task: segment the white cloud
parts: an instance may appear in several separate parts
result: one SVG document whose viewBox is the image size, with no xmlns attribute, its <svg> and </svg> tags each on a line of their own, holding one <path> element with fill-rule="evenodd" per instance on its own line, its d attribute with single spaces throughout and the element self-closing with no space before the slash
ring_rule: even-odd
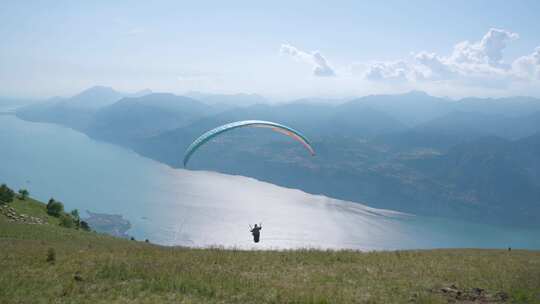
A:
<svg viewBox="0 0 540 304">
<path fill-rule="evenodd" d="M 504 53 L 507 46 L 520 37 L 518 34 L 505 29 L 491 28 L 477 40 L 457 42 L 446 54 L 426 51 L 415 52 L 391 61 L 377 61 L 357 62 L 341 67 L 333 67 L 328 62 L 319 52 L 306 52 L 288 44 L 282 44 L 280 50 L 281 54 L 290 56 L 313 67 L 313 76 L 336 76 L 331 84 L 326 79 L 325 83 L 309 84 L 315 87 L 320 88 L 324 86 L 340 86 L 341 91 L 350 91 L 370 89 L 376 91 L 406 90 L 417 89 L 450 96 L 464 96 L 468 94 L 490 96 L 500 96 L 510 94 L 540 94 L 540 45 L 531 53 L 513 60 L 505 58 Z M 318 81 L 314 78 L 310 81 Z"/>
<path fill-rule="evenodd" d="M 366 72 L 365 70 L 364 76 L 367 80 L 374 81 L 386 80 L 403 81 L 407 81 L 410 76 L 411 70 L 410 66 L 406 62 L 402 61 L 398 61 L 394 62 L 375 62 L 368 66 Z"/>
<path fill-rule="evenodd" d="M 313 75 L 322 77 L 335 76 L 335 72 L 326 59 L 317 51 L 310 53 L 305 52 L 300 50 L 293 46 L 288 44 L 282 44 L 280 49 L 280 53 L 282 54 L 291 56 L 301 61 L 309 64 L 313 66 Z"/>
<path fill-rule="evenodd" d="M 421 79 L 450 79 L 456 77 L 456 71 L 447 63 L 445 58 L 441 58 L 434 53 L 420 52 L 414 56 L 415 62 L 422 66 L 414 68 L 422 75 Z"/>
<path fill-rule="evenodd" d="M 515 60 L 512 65 L 512 68 L 518 78 L 527 80 L 540 80 L 540 47 L 537 47 L 533 53 L 529 55 L 523 56 Z"/>
<path fill-rule="evenodd" d="M 525 80 L 540 80 L 540 46 L 532 54 L 518 58 L 510 65 L 503 60 L 503 52 L 508 43 L 519 38 L 518 34 L 507 30 L 492 28 L 479 41 L 473 42 L 465 41 L 457 43 L 448 57 L 424 51 L 415 54 L 412 61 L 375 62 L 367 65 L 365 69 L 364 78 L 370 81 L 386 81 L 405 80 L 411 82 L 445 82 L 468 86 L 473 86 L 491 88 L 503 88 L 516 81 Z"/>
<path fill-rule="evenodd" d="M 436 80 L 463 80 L 469 78 L 477 80 L 484 78 L 489 81 L 496 79 L 499 81 L 503 78 L 509 77 L 510 66 L 503 61 L 503 51 L 507 43 L 518 38 L 518 34 L 505 30 L 492 28 L 483 36 L 481 40 L 473 43 L 466 41 L 460 42 L 455 45 L 450 56 L 446 57 L 438 55 L 434 53 L 422 52 L 418 53 L 415 57 L 416 63 L 427 69 L 422 73 L 425 79 Z"/>
<path fill-rule="evenodd" d="M 456 64 L 470 64 L 475 65 L 482 64 L 486 64 L 490 66 L 504 68 L 506 67 L 502 61 L 503 54 L 502 53 L 507 43 L 519 38 L 519 34 L 508 31 L 508 30 L 492 28 L 486 33 L 480 41 L 473 43 L 466 41 L 455 44 L 453 54 L 447 59 Z"/>
</svg>

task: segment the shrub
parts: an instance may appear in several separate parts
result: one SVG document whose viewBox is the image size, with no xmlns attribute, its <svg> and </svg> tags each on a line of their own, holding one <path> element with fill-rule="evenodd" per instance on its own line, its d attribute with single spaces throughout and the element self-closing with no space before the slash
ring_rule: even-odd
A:
<svg viewBox="0 0 540 304">
<path fill-rule="evenodd" d="M 70 212 L 70 213 L 72 217 L 76 227 L 79 228 L 80 228 L 80 218 L 79 213 L 77 209 L 75 209 Z"/>
<path fill-rule="evenodd" d="M 61 202 L 57 202 L 53 200 L 52 199 L 52 203 L 50 200 L 48 205 L 47 203 L 47 212 L 48 214 L 53 216 L 58 217 L 63 213 L 64 209 L 64 207 L 62 203 Z"/>
<path fill-rule="evenodd" d="M 89 225 L 86 221 L 80 221 L 80 228 L 86 231 L 90 231 L 91 229 Z"/>
<path fill-rule="evenodd" d="M 76 224 L 74 220 L 71 215 L 66 214 L 62 214 L 60 217 L 60 226 L 68 228 L 72 228 L 76 226 Z"/>
<path fill-rule="evenodd" d="M 4 184 L 0 185 L 0 204 L 2 204 L 12 202 L 15 196 L 15 192 Z"/>
<path fill-rule="evenodd" d="M 25 189 L 21 189 L 20 188 L 19 193 L 20 196 L 19 196 L 21 200 L 26 200 L 26 199 L 29 195 L 29 191 Z"/>
<path fill-rule="evenodd" d="M 49 248 L 47 252 L 47 256 L 46 261 L 51 264 L 54 264 L 56 261 L 56 254 L 54 248 Z"/>
<path fill-rule="evenodd" d="M 54 198 L 50 198 L 46 206 L 47 210 L 49 208 L 51 204 L 55 202 Z"/>
</svg>

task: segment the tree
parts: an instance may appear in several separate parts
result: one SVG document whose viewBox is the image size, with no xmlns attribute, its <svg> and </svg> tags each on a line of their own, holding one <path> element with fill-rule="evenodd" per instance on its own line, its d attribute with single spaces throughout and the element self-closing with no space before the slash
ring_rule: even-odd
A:
<svg viewBox="0 0 540 304">
<path fill-rule="evenodd" d="M 47 206 L 47 213 L 52 216 L 59 217 L 64 211 L 64 207 L 62 203 L 61 202 L 53 201 L 54 202 L 49 202 L 49 204 Z"/>
<path fill-rule="evenodd" d="M 50 198 L 47 204 L 46 208 L 49 209 L 50 205 L 55 202 L 54 198 Z"/>
<path fill-rule="evenodd" d="M 26 200 L 26 199 L 29 195 L 29 191 L 26 189 L 20 189 L 19 192 L 21 201 L 22 200 Z"/>
<path fill-rule="evenodd" d="M 8 203 L 13 201 L 15 194 L 16 193 L 5 184 L 1 184 L 3 185 L 0 185 L 0 204 Z"/>
<path fill-rule="evenodd" d="M 74 221 L 77 228 L 80 228 L 80 218 L 79 213 L 77 209 L 75 209 L 70 212 L 72 213 L 70 213 Z"/>
<path fill-rule="evenodd" d="M 84 221 L 80 221 L 80 228 L 86 231 L 90 231 L 91 229 L 88 223 L 87 222 L 83 220 Z"/>
</svg>

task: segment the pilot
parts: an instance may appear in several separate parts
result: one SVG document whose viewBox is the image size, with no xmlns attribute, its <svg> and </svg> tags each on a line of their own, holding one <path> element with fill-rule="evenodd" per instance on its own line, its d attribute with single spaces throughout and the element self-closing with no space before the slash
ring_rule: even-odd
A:
<svg viewBox="0 0 540 304">
<path fill-rule="evenodd" d="M 262 225 L 259 225 L 259 227 L 256 223 L 254 226 L 250 231 L 252 233 L 253 237 L 255 243 L 258 243 L 260 239 L 260 230 L 262 229 Z"/>
</svg>

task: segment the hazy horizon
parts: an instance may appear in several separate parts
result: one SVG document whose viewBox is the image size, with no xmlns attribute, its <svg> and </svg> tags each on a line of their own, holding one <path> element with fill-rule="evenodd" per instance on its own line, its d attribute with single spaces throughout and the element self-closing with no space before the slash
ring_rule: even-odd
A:
<svg viewBox="0 0 540 304">
<path fill-rule="evenodd" d="M 193 95 L 215 96 L 233 96 L 238 95 L 255 96 L 263 98 L 270 104 L 282 104 L 306 101 L 325 104 L 341 104 L 356 99 L 372 96 L 391 96 L 411 94 L 417 93 L 422 94 L 426 94 L 433 97 L 445 99 L 452 101 L 457 101 L 470 98 L 489 99 L 518 98 L 534 98 L 540 100 L 540 97 L 529 95 L 518 95 L 484 96 L 478 96 L 472 95 L 456 97 L 432 94 L 425 91 L 413 89 L 400 92 L 384 93 L 385 92 L 361 95 L 340 96 L 320 96 L 312 95 L 300 96 L 293 98 L 271 98 L 265 95 L 256 93 L 238 92 L 225 93 L 221 92 L 189 91 L 183 92 L 155 91 L 149 88 L 145 88 L 131 91 L 125 91 L 119 90 L 114 87 L 106 85 L 93 85 L 71 94 L 63 95 L 59 94 L 47 96 L 37 96 L 33 97 L 0 95 L 0 103 L 2 100 L 14 102 L 10 105 L 17 105 L 17 102 L 21 102 L 21 105 L 35 103 L 46 102 L 60 98 L 59 100 L 69 99 L 87 91 L 97 88 L 104 88 L 111 89 L 121 94 L 126 95 L 125 97 L 135 97 L 130 95 L 144 94 L 137 96 L 144 96 L 148 94 L 172 94 L 178 96 L 183 96 L 190 97 L 197 100 Z"/>
<path fill-rule="evenodd" d="M 301 1 L 293 3 L 279 1 L 265 4 L 244 1 L 183 3 L 164 1 L 157 3 L 112 3 L 101 1 L 88 3 L 61 1 L 51 2 L 30 1 L 6 3 L 0 13 L 0 36 L 4 40 L 0 47 L 0 96 L 27 98 L 43 98 L 53 96 L 70 96 L 96 84 L 108 85 L 122 92 L 132 92 L 147 88 L 154 91 L 181 94 L 191 91 L 219 94 L 249 93 L 261 95 L 273 100 L 289 100 L 307 97 L 341 98 L 374 94 L 393 94 L 419 90 L 435 96 L 462 97 L 540 96 L 540 21 L 535 12 L 540 11 L 540 3 L 533 1 L 508 2 L 502 1 L 455 1 L 451 3 L 416 2 L 414 6 L 405 1 L 394 1 L 389 4 L 341 2 L 330 5 Z"/>
</svg>

